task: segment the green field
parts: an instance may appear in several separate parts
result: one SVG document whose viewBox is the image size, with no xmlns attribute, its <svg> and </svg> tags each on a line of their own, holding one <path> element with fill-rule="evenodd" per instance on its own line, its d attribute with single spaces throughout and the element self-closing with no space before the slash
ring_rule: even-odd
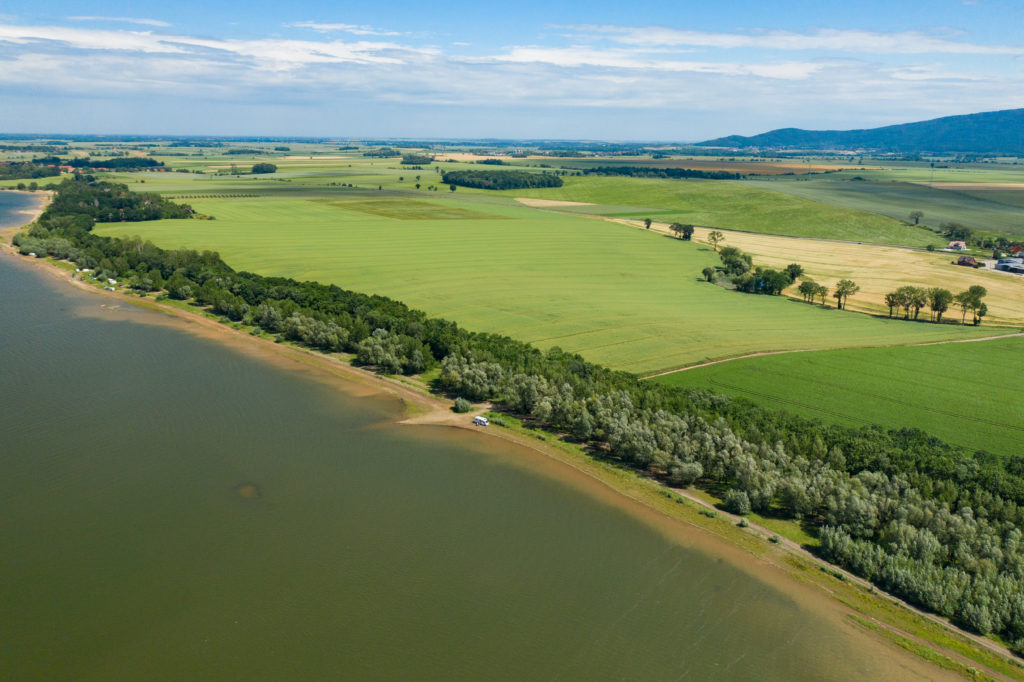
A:
<svg viewBox="0 0 1024 682">
<path fill-rule="evenodd" d="M 750 186 L 856 210 L 872 211 L 901 220 L 909 220 L 910 211 L 919 210 L 925 213 L 922 224 L 937 228 L 948 222 L 958 222 L 976 230 L 997 232 L 1018 237 L 1024 235 L 1024 191 L 988 189 L 944 189 L 852 171 L 840 174 L 802 179 L 749 180 L 744 182 Z M 850 180 L 857 175 L 865 177 L 864 181 Z M 1024 183 L 1024 171 L 1015 181 Z"/>
<path fill-rule="evenodd" d="M 650 217 L 656 221 L 689 223 L 704 226 L 780 235 L 860 241 L 883 244 L 924 246 L 929 243 L 942 243 L 935 233 L 869 211 L 835 206 L 774 191 L 775 184 L 765 183 L 768 189 L 737 181 L 689 180 L 586 176 L 566 178 L 564 187 L 551 189 L 507 191 L 508 195 L 594 203 L 594 207 L 572 207 L 564 210 L 632 218 Z"/>
<path fill-rule="evenodd" d="M 1024 339 L 1019 337 L 971 343 L 799 353 L 742 359 L 666 375 L 652 380 L 667 384 L 697 387 L 747 398 L 770 407 L 780 407 L 808 417 L 855 426 L 875 424 L 888 428 L 914 426 L 949 442 L 1004 455 L 1021 454 L 1024 440 L 1024 387 L 1019 378 Z"/>
<path fill-rule="evenodd" d="M 758 351 L 884 345 L 992 334 L 994 330 L 913 324 L 808 306 L 793 300 L 737 294 L 699 281 L 700 269 L 718 261 L 707 247 L 625 227 L 607 221 L 539 211 L 464 193 L 425 193 L 332 188 L 322 190 L 266 180 L 231 180 L 223 182 L 185 175 L 154 178 L 145 189 L 171 189 L 185 197 L 266 191 L 266 198 L 188 199 L 196 209 L 217 219 L 98 225 L 98 234 L 141 235 L 166 248 L 186 247 L 218 250 L 234 268 L 337 284 L 353 290 L 387 295 L 474 330 L 503 333 L 545 348 L 556 345 L 608 366 L 643 373 Z"/>
</svg>

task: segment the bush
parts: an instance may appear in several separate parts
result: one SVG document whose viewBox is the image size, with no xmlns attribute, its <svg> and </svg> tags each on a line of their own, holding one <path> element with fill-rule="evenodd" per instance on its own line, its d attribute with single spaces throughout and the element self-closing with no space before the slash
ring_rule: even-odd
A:
<svg viewBox="0 0 1024 682">
<path fill-rule="evenodd" d="M 727 510 L 731 512 L 742 516 L 750 513 L 751 509 L 751 504 L 748 496 L 746 492 L 734 489 L 730 489 L 726 494 L 724 498 L 724 505 Z"/>
<path fill-rule="evenodd" d="M 254 174 L 266 174 L 275 173 L 277 169 L 276 165 L 272 163 L 257 163 L 252 166 L 251 172 Z"/>
<path fill-rule="evenodd" d="M 457 397 L 454 403 L 453 410 L 457 413 L 464 413 L 468 412 L 472 409 L 472 405 L 469 401 L 461 397 Z"/>
</svg>

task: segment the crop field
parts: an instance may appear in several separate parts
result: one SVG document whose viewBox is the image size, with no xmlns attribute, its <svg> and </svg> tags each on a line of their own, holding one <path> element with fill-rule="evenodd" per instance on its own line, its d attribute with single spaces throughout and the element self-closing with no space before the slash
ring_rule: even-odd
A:
<svg viewBox="0 0 1024 682">
<path fill-rule="evenodd" d="M 857 426 L 878 424 L 886 428 L 916 427 L 949 442 L 1002 455 L 1019 455 L 1024 434 L 1024 384 L 1016 380 L 1024 347 L 1024 337 L 975 342 L 909 347 L 842 350 L 766 356 L 737 360 L 666 375 L 652 380 L 668 384 L 706 388 L 824 421 Z"/>
<path fill-rule="evenodd" d="M 997 231 L 1011 235 L 1024 235 L 1024 217 L 1021 210 L 1024 205 L 1024 191 L 999 188 L 986 188 L 985 181 L 957 183 L 954 188 L 945 188 L 936 180 L 934 188 L 925 181 L 896 181 L 880 177 L 876 180 L 863 173 L 845 173 L 799 180 L 747 180 L 742 182 L 751 186 L 855 210 L 871 211 L 900 220 L 909 220 L 909 213 L 915 209 L 924 212 L 922 224 L 937 228 L 947 222 L 958 222 L 977 230 Z M 851 180 L 857 176 L 866 177 L 863 181 Z M 1024 170 L 1017 180 L 1024 180 Z M 915 246 L 920 242 L 906 242 Z"/>
<path fill-rule="evenodd" d="M 867 166 L 845 162 L 803 161 L 799 160 L 771 161 L 758 158 L 745 159 L 741 158 L 718 159 L 705 157 L 694 158 L 686 157 L 674 157 L 662 159 L 653 159 L 649 156 L 642 157 L 624 157 L 585 159 L 559 159 L 559 165 L 575 168 L 589 168 L 599 166 L 640 166 L 652 168 L 681 168 L 710 171 L 721 171 L 743 174 L 776 175 L 800 175 L 850 169 L 865 170 Z"/>
<path fill-rule="evenodd" d="M 199 212 L 217 217 L 214 221 L 180 220 L 98 225 L 98 234 L 141 235 L 166 248 L 186 247 L 218 250 L 235 268 L 331 283 L 354 290 L 387 295 L 474 330 L 502 333 L 546 348 L 556 345 L 612 367 L 643 373 L 759 351 L 870 346 L 966 337 L 993 333 L 992 329 L 910 324 L 814 307 L 782 298 L 744 295 L 698 281 L 701 269 L 718 261 L 710 248 L 596 219 L 546 212 L 515 205 L 508 197 L 492 203 L 481 194 L 400 191 L 395 177 L 383 191 L 334 187 L 315 188 L 267 180 L 204 180 L 202 176 L 164 174 L 139 189 L 170 189 L 187 195 L 266 191 L 264 198 L 190 199 Z"/>
<path fill-rule="evenodd" d="M 935 233 L 865 210 L 834 206 L 737 181 L 690 180 L 586 176 L 565 178 L 564 187 L 538 190 L 509 190 L 504 193 L 515 196 L 594 203 L 586 212 L 619 217 L 642 219 L 646 217 L 665 222 L 676 222 L 768 234 L 859 241 L 884 244 L 924 246 L 929 243 L 938 244 L 943 242 Z"/>
<path fill-rule="evenodd" d="M 755 264 L 781 269 L 794 262 L 804 266 L 805 277 L 832 288 L 840 279 L 853 279 L 862 289 L 848 300 L 849 309 L 876 314 L 889 314 L 883 297 L 901 286 L 912 285 L 926 288 L 940 286 L 956 293 L 975 285 L 984 286 L 988 293 L 984 299 L 989 311 L 982 324 L 1024 325 L 1024 277 L 988 270 L 953 265 L 956 254 L 948 252 L 931 252 L 894 247 L 854 244 L 725 231 L 724 245 L 734 246 L 753 255 Z M 952 307 L 944 316 L 945 320 L 961 321 L 961 311 Z M 710 230 L 696 228 L 694 239 L 705 241 Z M 655 224 L 652 228 L 669 235 L 668 226 Z M 799 298 L 800 294 L 791 288 L 786 293 Z M 921 314 L 922 319 L 927 318 L 928 312 L 925 308 Z"/>
</svg>

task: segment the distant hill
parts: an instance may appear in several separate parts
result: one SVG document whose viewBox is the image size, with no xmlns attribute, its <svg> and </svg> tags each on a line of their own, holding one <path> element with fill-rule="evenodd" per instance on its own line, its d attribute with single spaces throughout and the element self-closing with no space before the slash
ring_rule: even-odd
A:
<svg viewBox="0 0 1024 682">
<path fill-rule="evenodd" d="M 803 149 L 874 150 L 905 153 L 926 152 L 963 152 L 1024 154 L 1024 109 L 1008 110 L 944 117 L 926 121 L 868 129 L 840 131 L 816 131 L 793 128 L 780 129 L 749 137 L 735 135 L 702 142 L 697 146 L 737 148 L 755 147 L 762 148 Z"/>
</svg>

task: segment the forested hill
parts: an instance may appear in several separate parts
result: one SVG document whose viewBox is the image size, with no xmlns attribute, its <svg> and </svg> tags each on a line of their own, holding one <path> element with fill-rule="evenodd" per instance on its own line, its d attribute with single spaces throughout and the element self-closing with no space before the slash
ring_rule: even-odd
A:
<svg viewBox="0 0 1024 682">
<path fill-rule="evenodd" d="M 1007 110 L 946 117 L 921 122 L 902 124 L 870 129 L 817 131 L 792 128 L 780 129 L 749 137 L 735 135 L 702 142 L 697 146 L 737 148 L 751 147 L 772 148 L 874 150 L 908 153 L 925 152 L 963 152 L 1024 154 L 1024 109 Z"/>
</svg>

